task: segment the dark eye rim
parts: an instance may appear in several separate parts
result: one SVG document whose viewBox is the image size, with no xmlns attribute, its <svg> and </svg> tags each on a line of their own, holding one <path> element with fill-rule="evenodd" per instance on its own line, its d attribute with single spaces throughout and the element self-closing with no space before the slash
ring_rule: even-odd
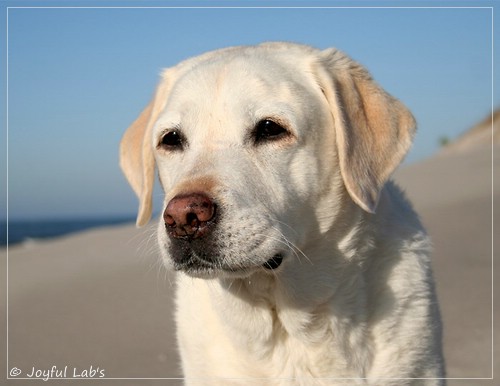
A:
<svg viewBox="0 0 500 386">
<path fill-rule="evenodd" d="M 186 142 L 184 137 L 182 133 L 179 129 L 171 129 L 169 130 L 165 130 L 160 137 L 159 143 L 158 144 L 158 148 L 170 151 L 177 150 L 183 150 Z"/>
<path fill-rule="evenodd" d="M 292 135 L 285 125 L 281 121 L 271 118 L 264 118 L 257 122 L 252 132 L 252 137 L 255 144 L 259 144 L 269 142 L 277 141 L 291 136 Z"/>
</svg>

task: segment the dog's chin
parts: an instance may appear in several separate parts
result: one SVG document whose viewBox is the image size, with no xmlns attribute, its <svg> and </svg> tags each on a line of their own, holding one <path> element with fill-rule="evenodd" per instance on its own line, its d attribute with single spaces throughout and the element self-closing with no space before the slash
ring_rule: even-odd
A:
<svg viewBox="0 0 500 386">
<path fill-rule="evenodd" d="M 255 269 L 243 269 L 233 270 L 210 267 L 201 267 L 197 266 L 185 267 L 186 266 L 180 267 L 176 265 L 174 270 L 182 272 L 187 275 L 194 278 L 205 279 L 230 278 L 236 279 L 241 278 L 245 278 L 251 276 L 255 271 Z"/>
<path fill-rule="evenodd" d="M 235 279 L 248 277 L 259 271 L 267 274 L 271 273 L 275 274 L 279 271 L 283 261 L 283 255 L 280 253 L 275 255 L 270 259 L 261 264 L 252 264 L 247 266 L 239 265 L 233 266 L 208 262 L 192 257 L 188 260 L 180 263 L 178 262 L 172 262 L 168 265 L 171 265 L 175 271 L 180 271 L 191 277 L 204 279 L 227 278 L 231 278 Z"/>
</svg>

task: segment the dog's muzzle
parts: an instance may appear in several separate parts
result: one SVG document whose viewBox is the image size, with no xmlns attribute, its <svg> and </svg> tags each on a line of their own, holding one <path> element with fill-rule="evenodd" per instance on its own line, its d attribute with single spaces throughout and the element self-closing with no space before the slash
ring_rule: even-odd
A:
<svg viewBox="0 0 500 386">
<path fill-rule="evenodd" d="M 227 266 L 219 258 L 224 247 L 222 240 L 215 230 L 220 215 L 216 202 L 205 193 L 196 192 L 176 196 L 168 203 L 164 211 L 163 216 L 166 232 L 170 239 L 169 254 L 174 263 L 175 269 L 184 271 L 188 273 L 196 273 L 221 270 L 231 272 L 249 269 L 242 266 Z M 261 265 L 263 268 L 270 271 L 277 269 L 282 264 L 283 258 L 282 253 L 278 253 Z"/>
</svg>

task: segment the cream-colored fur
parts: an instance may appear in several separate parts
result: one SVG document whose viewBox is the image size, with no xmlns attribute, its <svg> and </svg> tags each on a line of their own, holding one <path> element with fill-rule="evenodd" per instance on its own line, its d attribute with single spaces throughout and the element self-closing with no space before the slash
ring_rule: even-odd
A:
<svg viewBox="0 0 500 386">
<path fill-rule="evenodd" d="M 202 191 L 217 203 L 217 223 L 211 235 L 195 242 L 206 244 L 212 267 L 197 267 L 199 260 L 194 252 L 191 263 L 177 274 L 176 316 L 179 347 L 186 384 L 235 385 L 443 385 L 444 368 L 441 347 L 441 326 L 429 259 L 430 241 L 411 206 L 389 178 L 408 150 L 416 127 L 413 117 L 405 107 L 376 84 L 365 69 L 335 49 L 320 51 L 306 46 L 283 43 L 268 43 L 252 47 L 236 47 L 215 51 L 188 60 L 164 72 L 153 101 L 127 131 L 121 145 L 121 167 L 141 201 L 137 224 L 146 224 L 151 216 L 151 196 L 156 164 L 165 194 L 165 206 L 176 196 Z M 286 128 L 287 135 L 258 142 L 252 137 L 259 120 L 270 119 Z M 161 218 L 158 229 L 159 245 L 166 265 L 180 270 L 172 259 L 172 244 Z M 162 137 L 173 130 L 183 134 L 182 148 L 163 148 Z M 262 265 L 278 254 L 284 258 L 280 266 L 272 271 Z"/>
</svg>

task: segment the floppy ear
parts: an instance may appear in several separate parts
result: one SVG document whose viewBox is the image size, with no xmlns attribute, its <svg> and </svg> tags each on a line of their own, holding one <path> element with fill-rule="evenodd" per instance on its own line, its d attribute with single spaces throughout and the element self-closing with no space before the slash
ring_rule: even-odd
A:
<svg viewBox="0 0 500 386">
<path fill-rule="evenodd" d="M 407 108 L 400 102 L 391 96 L 375 83 L 366 69 L 342 53 L 333 48 L 320 53 L 319 83 L 329 103 L 335 124 L 338 153 L 342 178 L 349 194 L 356 203 L 367 212 L 374 213 L 381 190 L 390 175 L 402 160 L 410 147 L 416 127 L 415 120 Z"/>
<path fill-rule="evenodd" d="M 142 112 L 139 116 L 126 131 L 121 141 L 120 148 L 120 166 L 128 181 L 139 198 L 139 208 L 136 223 L 139 227 L 145 225 L 151 217 L 152 211 L 152 194 L 154 182 L 155 161 L 154 159 L 152 137 L 152 128 L 160 113 L 165 106 L 167 97 L 170 88 L 165 73 L 163 78 L 157 89 L 153 99 Z"/>
</svg>

